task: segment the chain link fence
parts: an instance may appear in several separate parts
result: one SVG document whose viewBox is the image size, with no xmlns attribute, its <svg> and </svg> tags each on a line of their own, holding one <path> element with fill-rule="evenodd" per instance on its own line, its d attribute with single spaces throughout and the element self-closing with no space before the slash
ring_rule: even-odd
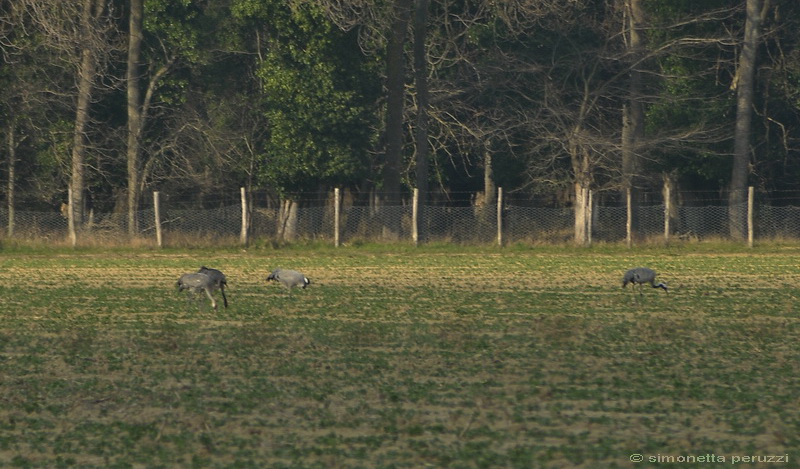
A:
<svg viewBox="0 0 800 469">
<path fill-rule="evenodd" d="M 286 204 L 254 204 L 246 209 L 249 218 L 246 231 L 249 241 L 264 240 L 294 241 L 313 240 L 347 243 L 391 240 L 412 241 L 415 231 L 412 204 L 379 207 L 371 204 L 342 203 L 337 219 L 333 200 L 299 199 L 290 210 Z M 500 218 L 496 206 L 453 205 L 449 202 L 435 202 L 419 207 L 416 227 L 420 242 L 448 242 L 468 244 L 496 243 L 500 234 L 504 243 L 568 243 L 574 240 L 575 215 L 572 207 L 539 207 L 527 200 L 511 200 L 502 204 Z M 159 221 L 165 245 L 204 245 L 223 242 L 240 243 L 242 230 L 242 206 L 235 203 L 204 209 L 173 208 L 162 202 Z M 722 200 L 716 203 L 684 204 L 674 207 L 670 221 L 670 238 L 694 240 L 730 238 L 729 207 Z M 10 227 L 8 209 L 0 209 L 1 237 L 57 243 L 69 239 L 67 218 L 58 211 L 44 212 L 16 210 Z M 760 200 L 754 205 L 753 229 L 756 240 L 800 239 L 800 204 L 770 204 L 768 200 Z M 616 203 L 596 203 L 592 210 L 591 241 L 616 242 L 627 240 L 628 209 Z M 78 236 L 80 240 L 95 241 L 129 242 L 127 214 L 90 212 Z M 635 239 L 665 239 L 665 204 L 655 203 L 635 207 Z M 137 240 L 155 240 L 157 226 L 154 207 L 137 211 Z"/>
</svg>

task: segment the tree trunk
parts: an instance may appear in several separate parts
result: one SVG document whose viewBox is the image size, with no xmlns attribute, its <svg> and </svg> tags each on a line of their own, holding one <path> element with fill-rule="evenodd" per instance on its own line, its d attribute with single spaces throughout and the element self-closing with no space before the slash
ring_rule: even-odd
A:
<svg viewBox="0 0 800 469">
<path fill-rule="evenodd" d="M 429 107 L 427 73 L 426 32 L 429 0 L 416 0 L 414 23 L 414 57 L 417 111 L 416 144 L 416 184 L 418 191 L 418 206 L 423 207 L 427 204 L 428 196 L 429 159 L 428 138 L 428 115 Z M 423 240 L 426 238 L 425 223 L 418 223 L 418 237 Z"/>
<path fill-rule="evenodd" d="M 742 241 L 746 235 L 746 194 L 748 182 L 750 154 L 750 141 L 754 87 L 754 80 L 762 10 L 762 0 L 746 0 L 746 18 L 744 38 L 735 82 L 733 86 L 737 86 L 737 103 L 733 163 L 729 196 L 729 226 L 731 238 Z"/>
<path fill-rule="evenodd" d="M 401 167 L 403 143 L 403 115 L 405 92 L 405 71 L 404 48 L 410 16 L 412 0 L 395 0 L 390 35 L 387 46 L 387 82 L 386 143 L 385 160 L 383 170 L 383 201 L 384 211 L 389 207 L 395 207 L 400 205 L 400 197 Z M 394 240 L 399 238 L 400 230 L 400 217 L 390 213 L 384 213 L 383 220 L 383 233 L 385 238 Z"/>
<path fill-rule="evenodd" d="M 280 237 L 285 241 L 294 241 L 297 236 L 298 210 L 298 205 L 296 201 L 290 199 L 286 199 L 282 201 L 279 219 L 281 224 L 279 228 Z"/>
<path fill-rule="evenodd" d="M 489 141 L 486 141 L 484 148 L 484 159 L 483 163 L 484 169 L 484 177 L 483 186 L 485 199 L 484 204 L 486 207 L 493 205 L 496 200 L 497 187 L 494 179 L 493 164 L 493 159 L 491 145 Z"/>
<path fill-rule="evenodd" d="M 78 73 L 78 89 L 75 121 L 71 159 L 71 189 L 72 205 L 71 210 L 73 223 L 76 231 L 80 231 L 84 221 L 86 203 L 84 197 L 85 190 L 86 154 L 86 133 L 89 121 L 89 111 L 97 66 L 95 52 L 89 44 L 84 44 L 82 50 Z M 83 0 L 80 30 L 87 32 L 85 36 L 89 36 L 88 31 L 92 28 L 93 19 L 101 15 L 105 4 L 98 0 Z"/>
<path fill-rule="evenodd" d="M 591 163 L 588 149 L 573 145 L 571 149 L 571 154 L 574 175 L 575 199 L 574 207 L 575 213 L 574 239 L 577 245 L 584 246 L 590 244 L 591 207 L 590 193 L 591 181 Z"/>
<path fill-rule="evenodd" d="M 140 79 L 140 61 L 142 38 L 143 10 L 143 0 L 130 0 L 129 37 L 129 43 L 127 63 L 127 102 L 128 124 L 127 153 L 127 191 L 128 233 L 132 238 L 138 232 L 137 219 L 136 215 L 139 201 L 140 153 L 143 118 L 141 104 Z"/>
<path fill-rule="evenodd" d="M 641 170 L 639 147 L 644 136 L 645 120 L 644 106 L 641 100 L 642 94 L 642 73 L 640 64 L 643 54 L 643 34 L 642 30 L 644 19 L 641 0 L 625 0 L 625 18 L 624 33 L 630 66 L 630 74 L 628 86 L 628 98 L 626 103 L 623 107 L 623 118 L 621 147 L 623 180 L 622 194 L 627 194 L 628 189 L 631 189 L 631 225 L 633 234 L 638 230 L 638 208 L 641 197 L 639 178 Z"/>
<path fill-rule="evenodd" d="M 492 222 L 491 217 L 495 214 L 497 195 L 497 187 L 494 179 L 493 168 L 493 163 L 491 142 L 488 138 L 484 144 L 484 151 L 483 164 L 484 170 L 483 189 L 483 193 L 477 196 L 475 202 L 475 212 L 481 225 L 487 225 Z"/>
<path fill-rule="evenodd" d="M 664 200 L 665 207 L 669 207 L 669 211 L 664 215 L 669 218 L 669 235 L 681 231 L 679 212 L 680 204 L 677 180 L 677 171 L 674 170 L 670 172 L 665 172 L 662 174 L 663 182 L 663 186 L 662 193 Z"/>
<path fill-rule="evenodd" d="M 575 181 L 575 202 L 574 206 L 575 212 L 575 244 L 581 246 L 587 246 L 590 242 L 590 238 L 591 206 L 590 189 L 587 181 Z"/>
</svg>

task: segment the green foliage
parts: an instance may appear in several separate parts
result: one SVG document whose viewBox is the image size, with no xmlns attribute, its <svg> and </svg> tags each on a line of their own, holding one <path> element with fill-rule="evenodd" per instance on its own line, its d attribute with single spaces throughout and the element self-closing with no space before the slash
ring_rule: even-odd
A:
<svg viewBox="0 0 800 469">
<path fill-rule="evenodd" d="M 144 59 L 151 74 L 158 67 L 165 66 L 170 61 L 179 63 L 181 67 L 191 68 L 208 62 L 213 54 L 213 47 L 216 43 L 213 37 L 205 34 L 209 27 L 209 19 L 195 2 L 188 0 L 145 0 L 143 26 L 145 36 Z M 178 108 L 186 102 L 190 79 L 185 73 L 172 72 L 161 78 L 157 88 L 158 92 L 156 99 L 165 106 L 172 108 Z"/>
<path fill-rule="evenodd" d="M 161 41 L 161 47 L 165 46 L 173 53 L 178 52 L 191 61 L 197 61 L 201 54 L 208 52 L 198 47 L 205 31 L 200 30 L 197 26 L 201 12 L 195 2 L 188 0 L 145 0 L 144 9 L 143 28 L 154 40 Z"/>
<path fill-rule="evenodd" d="M 240 1 L 235 4 L 233 12 L 241 17 L 264 22 L 263 52 L 257 71 L 262 86 L 263 110 L 268 122 L 269 137 L 266 144 L 261 177 L 264 182 L 282 191 L 315 190 L 321 183 L 344 184 L 358 180 L 370 168 L 367 156 L 374 128 L 372 105 L 377 95 L 376 77 L 371 73 L 367 59 L 360 53 L 355 34 L 342 32 L 326 19 L 322 9 L 309 3 L 259 2 Z"/>
</svg>

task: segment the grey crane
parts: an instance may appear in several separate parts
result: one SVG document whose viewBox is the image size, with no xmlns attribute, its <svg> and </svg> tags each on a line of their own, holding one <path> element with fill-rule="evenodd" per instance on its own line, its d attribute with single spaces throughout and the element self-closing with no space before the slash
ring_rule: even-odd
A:
<svg viewBox="0 0 800 469">
<path fill-rule="evenodd" d="M 214 284 L 214 289 L 220 289 L 223 299 L 224 307 L 227 308 L 228 306 L 228 302 L 225 293 L 225 288 L 227 285 L 227 281 L 226 277 L 220 270 L 206 267 L 207 266 L 201 266 L 197 273 L 202 273 L 208 275 Z"/>
<path fill-rule="evenodd" d="M 211 292 L 215 289 L 215 283 L 206 273 L 186 273 L 181 275 L 176 284 L 178 291 L 188 290 L 188 295 L 192 296 L 197 293 L 204 291 L 210 300 L 213 308 L 217 311 L 217 304 Z"/>
<path fill-rule="evenodd" d="M 625 272 L 622 285 L 623 289 L 629 282 L 634 286 L 639 283 L 640 296 L 642 294 L 643 284 L 648 283 L 654 288 L 662 288 L 668 293 L 668 286 L 664 283 L 655 283 L 656 272 L 654 270 L 644 267 L 636 267 Z"/>
<path fill-rule="evenodd" d="M 304 289 L 312 282 L 303 274 L 295 270 L 279 269 L 274 269 L 265 280 L 269 281 L 278 281 L 290 291 L 295 287 L 299 286 Z"/>
</svg>

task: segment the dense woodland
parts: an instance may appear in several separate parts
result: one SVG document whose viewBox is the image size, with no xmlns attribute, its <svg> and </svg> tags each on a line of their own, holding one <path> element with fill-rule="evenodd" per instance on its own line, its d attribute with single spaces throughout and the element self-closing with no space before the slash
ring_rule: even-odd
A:
<svg viewBox="0 0 800 469">
<path fill-rule="evenodd" d="M 634 204 L 668 184 L 678 191 L 714 191 L 735 209 L 744 202 L 748 185 L 771 195 L 800 189 L 800 2 L 793 0 L 0 0 L 0 123 L 3 193 L 9 213 L 16 207 L 56 210 L 71 199 L 71 222 L 80 227 L 89 209 L 128 214 L 132 234 L 137 210 L 153 189 L 200 206 L 244 187 L 284 200 L 344 188 L 355 199 L 381 205 L 400 205 L 416 187 L 423 201 L 453 198 L 468 191 L 479 195 L 471 203 L 492 204 L 498 186 L 516 197 L 542 198 L 555 205 L 575 207 L 577 237 L 590 190 L 624 205 L 629 192 Z M 729 210 L 732 236 L 744 236 L 742 210 Z"/>
</svg>

